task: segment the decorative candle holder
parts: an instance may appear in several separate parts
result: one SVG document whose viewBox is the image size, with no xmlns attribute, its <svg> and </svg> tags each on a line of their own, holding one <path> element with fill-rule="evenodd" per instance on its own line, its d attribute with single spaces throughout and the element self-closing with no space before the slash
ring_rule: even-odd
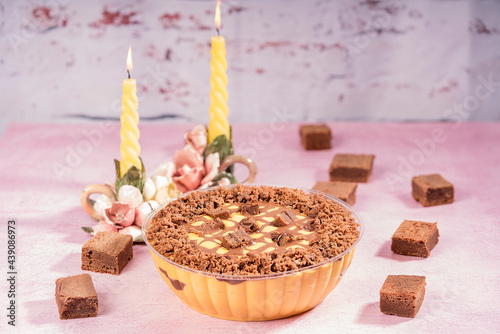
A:
<svg viewBox="0 0 500 334">
<path fill-rule="evenodd" d="M 135 242 L 143 242 L 140 228 L 145 219 L 155 208 L 185 192 L 207 188 L 216 185 L 227 185 L 233 183 L 238 183 L 233 174 L 233 166 L 237 163 L 245 165 L 248 169 L 248 178 L 241 183 L 254 182 L 257 175 L 257 166 L 252 160 L 244 156 L 234 154 L 232 143 L 225 135 L 220 135 L 207 145 L 207 132 L 205 126 L 199 125 L 185 135 L 185 146 L 176 152 L 172 162 L 166 162 L 158 167 L 151 178 L 146 176 L 145 168 L 141 161 L 141 169 L 133 166 L 121 177 L 120 161 L 115 160 L 116 174 L 115 184 L 93 184 L 86 187 L 83 191 L 81 197 L 81 204 L 84 210 L 94 219 L 99 222 L 92 227 L 81 227 L 84 231 L 94 234 L 100 231 L 112 231 L 132 235 Z M 99 194 L 94 201 L 90 197 L 94 194 Z"/>
</svg>

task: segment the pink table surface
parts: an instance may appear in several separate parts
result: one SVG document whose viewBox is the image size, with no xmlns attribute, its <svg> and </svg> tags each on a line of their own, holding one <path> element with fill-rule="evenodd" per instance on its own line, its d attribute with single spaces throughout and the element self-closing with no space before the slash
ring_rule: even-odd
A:
<svg viewBox="0 0 500 334">
<path fill-rule="evenodd" d="M 288 333 L 319 332 L 467 332 L 490 333 L 497 331 L 500 324 L 499 255 L 500 189 L 498 179 L 500 160 L 500 124 L 434 123 L 421 124 L 379 123 L 331 123 L 334 135 L 333 150 L 309 152 L 302 149 L 298 135 L 298 124 L 237 124 L 233 126 L 236 151 L 254 158 L 259 168 L 258 183 L 310 188 L 318 180 L 327 180 L 329 163 L 335 153 L 371 153 L 376 155 L 370 183 L 358 185 L 355 208 L 363 218 L 366 229 L 350 268 L 336 289 L 317 307 L 306 313 L 286 319 L 259 323 L 241 323 L 212 318 L 189 309 L 170 290 L 157 272 L 146 245 L 135 245 L 133 259 L 119 276 L 91 273 L 99 298 L 99 313 L 96 318 L 59 321 L 54 295 L 55 280 L 59 277 L 82 273 L 80 266 L 81 246 L 90 236 L 79 229 L 94 223 L 80 206 L 80 194 L 85 185 L 115 180 L 113 158 L 119 158 L 119 124 L 114 123 L 108 128 L 95 124 L 11 124 L 0 139 L 0 199 L 3 224 L 10 218 L 17 219 L 17 329 L 26 332 L 110 333 L 143 331 L 152 333 L 175 332 Z M 379 310 L 379 290 L 388 274 L 426 275 L 427 289 L 423 306 L 415 319 L 384 315 Z M 403 219 L 413 219 L 438 223 L 441 238 L 428 259 L 395 255 L 390 250 L 390 238 Z M 193 124 L 141 124 L 142 156 L 149 176 L 160 162 L 169 160 L 183 144 L 183 135 Z M 438 172 L 455 185 L 455 203 L 448 205 L 424 208 L 411 197 L 410 176 Z M 0 238 L 0 262 L 4 277 L 7 271 L 7 235 L 5 226 Z M 6 328 L 7 282 L 1 279 L 1 307 L 0 328 Z M 54 167 L 68 166 L 56 173 Z M 238 173 L 242 178 L 245 172 L 240 167 Z M 87 138 L 93 133 L 93 143 Z"/>
</svg>

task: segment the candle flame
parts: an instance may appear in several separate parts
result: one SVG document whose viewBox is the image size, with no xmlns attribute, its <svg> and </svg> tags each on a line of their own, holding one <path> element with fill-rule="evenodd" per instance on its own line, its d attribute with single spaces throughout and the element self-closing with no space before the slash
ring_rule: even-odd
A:
<svg viewBox="0 0 500 334">
<path fill-rule="evenodd" d="M 217 5 L 215 13 L 215 23 L 217 30 L 220 30 L 221 24 L 221 16 L 220 11 L 221 1 L 219 0 L 217 1 Z"/>
<path fill-rule="evenodd" d="M 131 47 L 129 47 L 127 58 L 126 64 L 128 72 L 129 70 L 130 72 L 133 68 L 133 63 L 132 58 Z"/>
</svg>

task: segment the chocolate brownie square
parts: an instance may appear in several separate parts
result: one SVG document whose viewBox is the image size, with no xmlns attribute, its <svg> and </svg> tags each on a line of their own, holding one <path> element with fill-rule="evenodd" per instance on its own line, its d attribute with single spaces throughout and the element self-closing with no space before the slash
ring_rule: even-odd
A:
<svg viewBox="0 0 500 334">
<path fill-rule="evenodd" d="M 133 256 L 133 250 L 132 246 L 133 242 L 131 236 L 114 232 L 98 232 L 94 237 L 86 242 L 82 248 L 82 264 L 81 269 L 102 273 L 107 273 L 117 275 L 119 275 L 122 270 Z"/>
<path fill-rule="evenodd" d="M 325 124 L 320 124 L 318 125 L 302 125 L 300 128 L 301 142 L 306 150 L 316 150 L 331 149 L 331 131 L 329 127 Z"/>
<path fill-rule="evenodd" d="M 414 318 L 417 314 L 422 304 L 425 294 L 425 276 L 397 275 L 389 275 L 386 279 L 380 291 L 380 311 L 386 314 L 406 317 L 410 317 Z"/>
<path fill-rule="evenodd" d="M 428 175 L 420 175 L 412 178 L 412 194 L 415 199 L 425 207 L 452 203 L 454 200 L 454 189 L 452 184 L 446 180 L 439 174 L 432 174 Z"/>
<path fill-rule="evenodd" d="M 340 154 L 336 154 L 334 157 L 329 169 L 330 181 L 364 182 L 364 183 L 368 182 L 369 176 L 371 175 L 374 157 L 374 155 Z"/>
<path fill-rule="evenodd" d="M 98 298 L 90 275 L 86 274 L 80 274 L 80 275 L 57 278 L 56 283 L 55 296 L 60 318 L 61 319 L 69 319 L 93 317 L 97 316 L 98 308 Z"/>
<path fill-rule="evenodd" d="M 355 202 L 355 194 L 357 187 L 357 183 L 336 181 L 331 182 L 325 181 L 317 181 L 315 185 L 314 185 L 312 189 L 328 194 L 341 200 L 352 206 Z"/>
<path fill-rule="evenodd" d="M 427 258 L 430 254 L 430 251 L 435 247 L 438 242 L 439 232 L 437 227 L 437 223 L 431 223 L 416 221 L 404 220 L 392 237 L 392 241 L 391 250 L 396 254 L 421 257 Z"/>
</svg>

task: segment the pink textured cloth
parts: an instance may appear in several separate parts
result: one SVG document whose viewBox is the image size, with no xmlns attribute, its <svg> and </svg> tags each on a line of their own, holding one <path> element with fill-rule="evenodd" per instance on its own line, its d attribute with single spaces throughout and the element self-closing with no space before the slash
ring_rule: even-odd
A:
<svg viewBox="0 0 500 334">
<path fill-rule="evenodd" d="M 333 150 L 306 151 L 301 147 L 298 132 L 299 124 L 233 124 L 235 152 L 253 157 L 259 168 L 258 183 L 310 188 L 318 180 L 328 180 L 328 167 L 335 153 L 367 153 L 376 155 L 373 172 L 369 182 L 358 186 L 354 207 L 364 220 L 366 229 L 350 268 L 340 283 L 322 304 L 306 313 L 286 319 L 259 323 L 240 323 L 211 318 L 190 309 L 181 302 L 162 280 L 145 245 L 134 245 L 134 257 L 119 276 L 91 273 L 99 299 L 99 312 L 96 318 L 59 321 L 54 295 L 55 282 L 58 277 L 81 274 L 81 246 L 91 237 L 81 230 L 80 226 L 91 226 L 95 223 L 80 207 L 80 194 L 85 185 L 115 181 L 113 158 L 119 158 L 119 123 L 104 124 L 11 124 L 0 139 L 0 204 L 0 211 L 4 224 L 9 217 L 17 220 L 17 330 L 27 331 L 83 333 L 144 331 L 151 333 L 175 332 L 288 333 L 323 332 L 495 332 L 499 325 L 499 245 L 500 189 L 498 179 L 500 160 L 500 124 L 448 123 L 407 124 L 383 123 L 329 123 L 333 131 Z M 379 310 L 379 291 L 388 274 L 423 275 L 427 277 L 427 289 L 422 308 L 415 319 L 384 315 Z M 140 124 L 142 155 L 149 176 L 160 163 L 172 159 L 176 150 L 183 147 L 184 133 L 192 128 L 194 124 Z M 390 250 L 390 238 L 404 218 L 438 223 L 441 238 L 428 259 L 395 255 Z M 453 204 L 424 208 L 411 197 L 411 176 L 438 172 L 455 186 L 455 200 Z M 6 273 L 6 229 L 1 235 L 2 272 Z M 236 168 L 239 179 L 245 179 L 245 168 Z M 4 314 L 0 328 L 10 327 Z M 7 292 L 7 284 L 4 278 L 0 286 Z"/>
</svg>

